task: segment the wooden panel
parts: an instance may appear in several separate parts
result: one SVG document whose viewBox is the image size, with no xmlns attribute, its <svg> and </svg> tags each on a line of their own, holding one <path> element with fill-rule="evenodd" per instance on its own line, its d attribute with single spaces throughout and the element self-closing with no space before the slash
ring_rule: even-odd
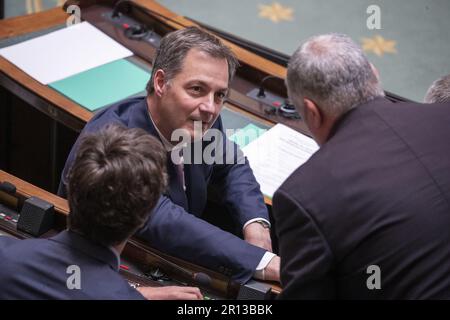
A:
<svg viewBox="0 0 450 320">
<path fill-rule="evenodd" d="M 53 9 L 45 11 L 30 15 L 20 16 L 2 20 L 1 22 L 0 35 L 0 39 L 14 37 L 22 35 L 33 32 L 39 31 L 54 26 L 59 25 L 65 22 L 68 16 L 63 10 L 61 6 Z"/>
</svg>

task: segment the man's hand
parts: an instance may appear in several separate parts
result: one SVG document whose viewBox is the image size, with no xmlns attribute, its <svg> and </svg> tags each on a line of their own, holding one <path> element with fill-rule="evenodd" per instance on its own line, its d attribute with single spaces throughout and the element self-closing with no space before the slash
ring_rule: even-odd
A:
<svg viewBox="0 0 450 320">
<path fill-rule="evenodd" d="M 280 282 L 280 257 L 278 256 L 274 256 L 264 270 L 263 274 L 265 279 L 263 280 Z"/>
<path fill-rule="evenodd" d="M 245 227 L 243 231 L 244 238 L 247 242 L 251 244 L 265 249 L 268 251 L 272 252 L 272 247 L 270 233 L 270 229 L 265 227 L 261 224 L 257 222 L 252 222 Z"/>
<path fill-rule="evenodd" d="M 202 300 L 203 296 L 200 291 L 197 287 L 172 286 L 167 286 L 165 287 L 138 287 L 137 290 L 148 300 Z"/>
</svg>

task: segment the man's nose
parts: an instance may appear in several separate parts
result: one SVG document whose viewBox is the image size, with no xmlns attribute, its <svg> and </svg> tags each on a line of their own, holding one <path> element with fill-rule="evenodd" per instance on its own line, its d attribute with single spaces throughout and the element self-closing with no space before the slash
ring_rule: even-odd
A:
<svg viewBox="0 0 450 320">
<path fill-rule="evenodd" d="M 200 111 L 203 112 L 208 113 L 212 115 L 215 114 L 216 111 L 215 98 L 213 93 L 212 93 L 208 95 L 207 95 L 200 105 Z"/>
</svg>

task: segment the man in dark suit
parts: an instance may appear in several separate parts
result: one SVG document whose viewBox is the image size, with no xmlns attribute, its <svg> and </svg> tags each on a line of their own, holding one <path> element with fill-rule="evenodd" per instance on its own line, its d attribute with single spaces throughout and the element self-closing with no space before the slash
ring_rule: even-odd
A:
<svg viewBox="0 0 450 320">
<path fill-rule="evenodd" d="M 289 95 L 299 111 L 320 148 L 310 159 L 290 176 L 275 194 L 273 201 L 275 224 L 280 246 L 282 291 L 280 299 L 450 299 L 450 125 L 449 105 L 434 104 L 426 107 L 417 103 L 392 103 L 385 98 L 375 71 L 360 48 L 346 35 L 328 34 L 311 38 L 294 53 L 288 67 L 287 83 Z"/>
<path fill-rule="evenodd" d="M 245 282 L 253 276 L 268 280 L 279 281 L 279 258 L 272 253 L 268 213 L 260 190 L 246 159 L 239 156 L 236 145 L 230 143 L 223 132 L 222 123 L 219 115 L 238 61 L 231 51 L 215 37 L 195 27 L 169 33 L 163 38 L 154 61 L 152 76 L 147 86 L 148 96 L 144 98 L 135 98 L 120 102 L 95 115 L 85 127 L 81 135 L 98 130 L 108 123 L 117 122 L 129 128 L 141 128 L 161 140 L 168 153 L 167 165 L 169 177 L 169 191 L 159 199 L 151 219 L 137 234 L 154 247 L 164 252 L 223 273 L 240 282 Z M 202 220 L 207 198 L 207 188 L 214 185 L 220 191 L 222 202 L 228 209 L 243 234 L 245 241 Z M 67 174 L 78 151 L 76 143 L 67 159 L 58 194 L 66 196 Z M 215 132 L 214 138 L 205 138 L 211 132 Z"/>
<path fill-rule="evenodd" d="M 166 185 L 167 176 L 165 170 L 165 153 L 160 143 L 141 129 L 127 129 L 116 125 L 112 125 L 94 135 L 86 135 L 80 145 L 80 153 L 74 161 L 69 177 L 68 188 L 68 200 L 71 213 L 68 217 L 68 229 L 49 239 L 34 239 L 20 240 L 0 235 L 0 281 L 1 285 L 0 299 L 144 299 L 202 299 L 199 288 L 185 287 L 141 287 L 135 290 L 119 275 L 120 255 L 129 237 L 144 224 Z"/>
</svg>

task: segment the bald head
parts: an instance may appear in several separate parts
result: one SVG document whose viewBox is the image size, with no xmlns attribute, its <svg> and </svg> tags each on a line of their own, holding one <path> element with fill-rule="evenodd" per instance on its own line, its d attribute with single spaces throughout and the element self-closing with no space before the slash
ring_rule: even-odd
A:
<svg viewBox="0 0 450 320">
<path fill-rule="evenodd" d="M 449 74 L 445 76 L 433 82 L 433 83 L 428 90 L 425 97 L 424 102 L 427 103 L 443 103 L 450 102 L 450 74 Z"/>
<path fill-rule="evenodd" d="M 305 98 L 309 98 L 317 103 L 325 114 L 336 117 L 361 104 L 379 96 L 384 96 L 379 80 L 367 58 L 359 46 L 352 41 L 348 36 L 340 34 L 325 34 L 310 38 L 294 52 L 289 63 L 287 77 L 287 85 L 289 93 L 293 101 L 301 101 Z"/>
</svg>

